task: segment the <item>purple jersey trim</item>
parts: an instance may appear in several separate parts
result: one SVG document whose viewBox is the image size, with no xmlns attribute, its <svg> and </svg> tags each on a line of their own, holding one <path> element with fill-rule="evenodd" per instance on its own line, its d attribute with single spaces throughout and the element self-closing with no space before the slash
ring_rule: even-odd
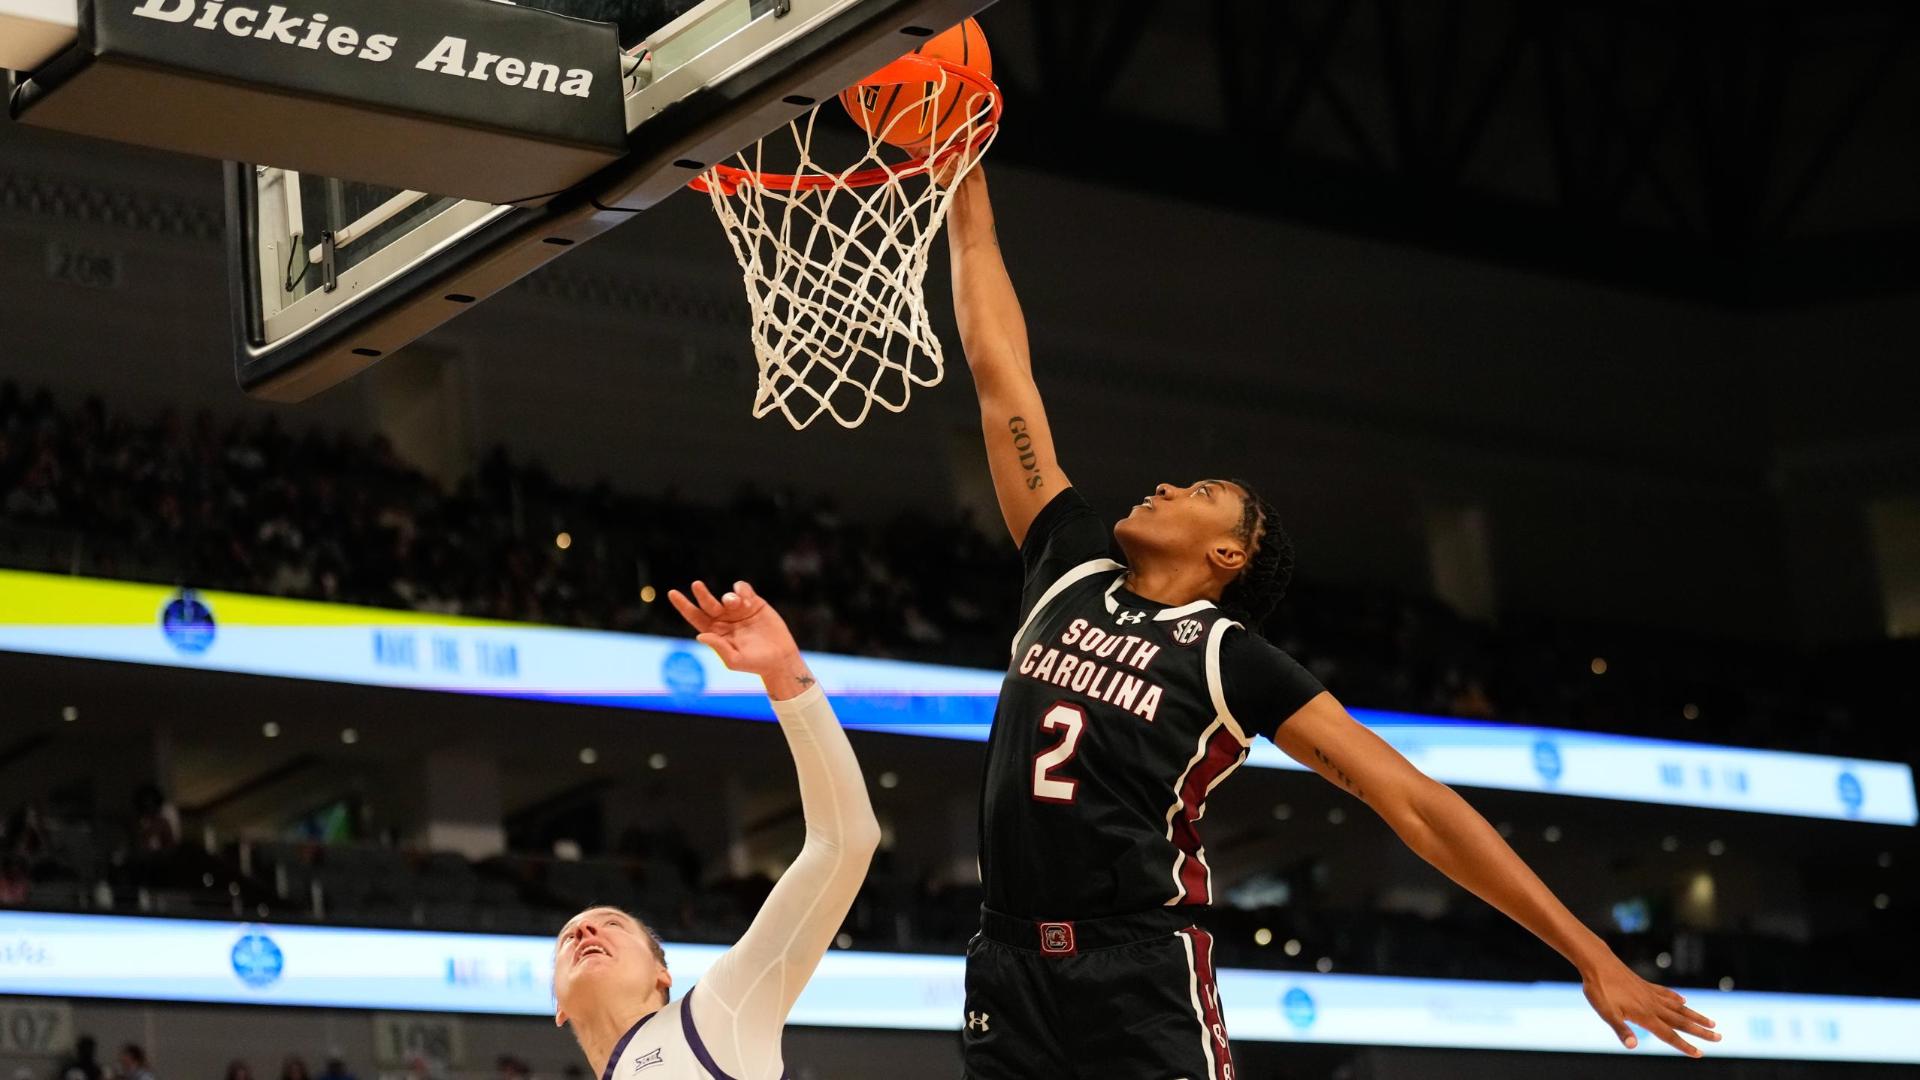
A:
<svg viewBox="0 0 1920 1080">
<path fill-rule="evenodd" d="M 602 1074 L 602 1080 L 612 1080 L 614 1071 L 628 1045 L 633 1038 L 657 1013 L 657 1011 L 641 1018 L 623 1035 L 615 1045 Z"/>
<path fill-rule="evenodd" d="M 721 1069 L 714 1060 L 697 1030 L 693 1016 L 691 1002 L 694 991 L 690 990 L 683 1000 L 681 1013 L 683 1033 L 701 1066 L 705 1069 L 717 1080 L 736 1080 L 732 1076 Z M 786 1080 L 784 1069 L 782 1080 Z"/>
</svg>

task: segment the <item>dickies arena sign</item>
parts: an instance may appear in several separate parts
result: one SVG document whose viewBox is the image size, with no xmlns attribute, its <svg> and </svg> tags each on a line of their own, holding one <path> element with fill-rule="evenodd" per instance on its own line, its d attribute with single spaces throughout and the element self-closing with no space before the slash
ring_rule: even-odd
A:
<svg viewBox="0 0 1920 1080">
<path fill-rule="evenodd" d="M 403 179 L 414 189 L 501 203 L 541 198 L 572 186 L 626 153 L 620 46 L 615 26 L 487 0 L 296 0 L 267 4 L 214 0 L 82 0 L 79 43 L 34 73 L 14 100 L 14 112 L 24 123 L 153 147 L 350 179 L 373 175 Z"/>
<path fill-rule="evenodd" d="M 323 49 L 334 55 L 372 63 L 389 63 L 403 44 L 399 34 L 363 32 L 359 27 L 335 22 L 325 10 L 306 16 L 293 16 L 285 5 L 271 4 L 265 10 L 216 0 L 147 0 L 132 9 L 135 16 L 246 39 L 316 51 Z M 443 35 L 412 66 L 419 70 L 478 80 L 492 79 L 500 84 L 588 99 L 595 77 L 591 67 L 566 68 L 564 82 L 559 64 L 476 50 L 469 61 L 469 41 L 455 35 Z"/>
</svg>

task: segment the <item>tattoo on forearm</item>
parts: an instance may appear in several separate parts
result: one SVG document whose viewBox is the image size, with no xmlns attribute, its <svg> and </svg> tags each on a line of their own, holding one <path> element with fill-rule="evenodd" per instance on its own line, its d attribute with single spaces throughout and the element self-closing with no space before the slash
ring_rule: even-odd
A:
<svg viewBox="0 0 1920 1080">
<path fill-rule="evenodd" d="M 1313 750 L 1315 757 L 1335 775 L 1342 786 L 1359 798 L 1365 798 L 1358 784 L 1320 748 L 1316 746 Z"/>
<path fill-rule="evenodd" d="M 1009 419 L 1008 425 L 1021 467 L 1026 473 L 1024 483 L 1027 490 L 1036 490 L 1044 486 L 1044 478 L 1038 468 L 1038 459 L 1027 423 L 1023 417 L 1015 416 Z"/>
<path fill-rule="evenodd" d="M 796 681 L 803 690 L 810 688 L 816 683 L 816 679 L 807 671 L 804 670 L 796 675 Z"/>
</svg>

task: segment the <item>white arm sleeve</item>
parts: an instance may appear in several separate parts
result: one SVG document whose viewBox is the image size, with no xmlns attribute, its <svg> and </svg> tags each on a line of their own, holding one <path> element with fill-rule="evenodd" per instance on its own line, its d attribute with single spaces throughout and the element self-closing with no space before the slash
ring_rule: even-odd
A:
<svg viewBox="0 0 1920 1080">
<path fill-rule="evenodd" d="M 880 832 L 856 757 L 822 690 L 817 685 L 796 698 L 773 704 L 796 764 L 806 831 L 802 851 L 781 877 L 746 933 L 701 979 L 689 1001 L 698 1033 L 721 1068 L 739 1080 L 778 1080 L 781 1073 L 780 1034 L 790 1010 L 839 930 L 866 875 Z"/>
</svg>

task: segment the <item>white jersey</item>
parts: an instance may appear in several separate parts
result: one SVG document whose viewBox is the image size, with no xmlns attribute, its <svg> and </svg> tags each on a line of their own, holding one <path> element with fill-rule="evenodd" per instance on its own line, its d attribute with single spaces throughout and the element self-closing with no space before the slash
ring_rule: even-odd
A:
<svg viewBox="0 0 1920 1080">
<path fill-rule="evenodd" d="M 690 994 L 637 1022 L 616 1046 L 602 1080 L 744 1080 L 722 1069 L 707 1046 L 693 1019 L 693 1001 L 697 994 Z M 778 1034 L 776 1030 L 767 1051 L 776 1070 L 779 1063 Z"/>
<path fill-rule="evenodd" d="M 738 943 L 718 959 L 695 987 L 680 998 L 637 1022 L 616 1045 L 601 1080 L 782 1080 L 781 1034 L 787 1015 L 840 928 L 864 878 L 880 832 L 854 752 L 817 685 L 795 699 L 773 703 L 795 760 L 806 827 L 806 842 Z"/>
</svg>

